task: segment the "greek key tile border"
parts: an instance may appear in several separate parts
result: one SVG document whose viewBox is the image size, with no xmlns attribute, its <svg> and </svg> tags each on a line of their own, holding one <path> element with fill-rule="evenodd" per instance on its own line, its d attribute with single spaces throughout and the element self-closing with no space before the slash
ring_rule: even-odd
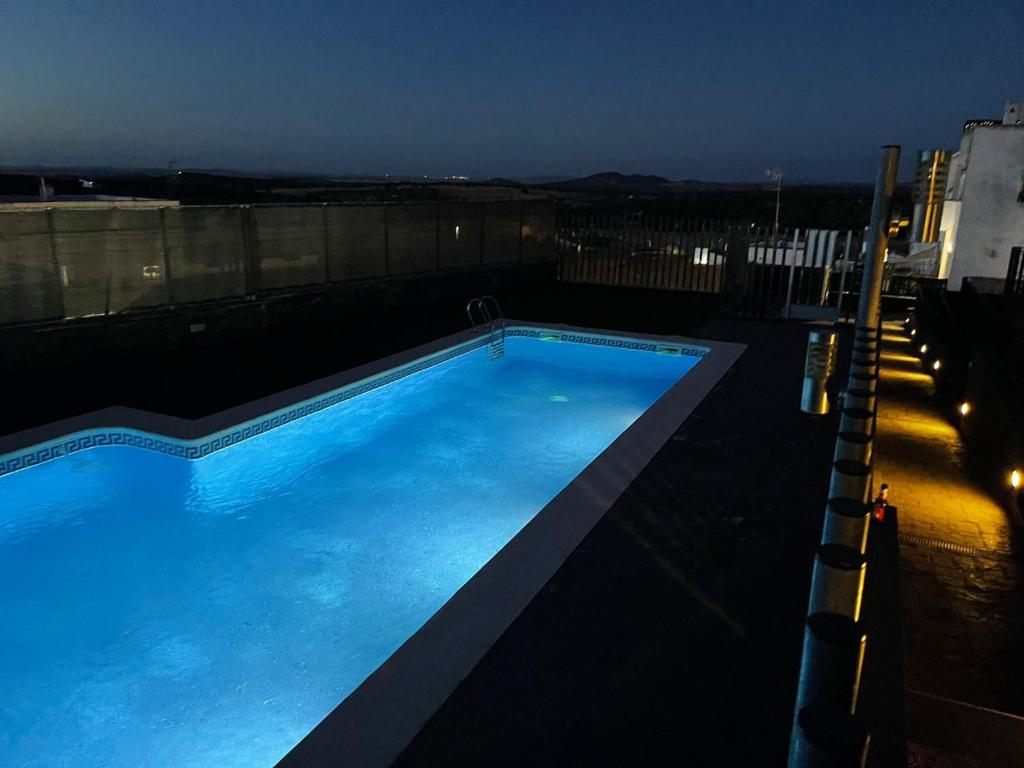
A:
<svg viewBox="0 0 1024 768">
<path fill-rule="evenodd" d="M 342 387 L 325 395 L 299 403 L 294 406 L 242 424 L 235 428 L 192 441 L 165 437 L 129 428 L 91 429 L 0 457 L 0 476 L 90 448 L 105 446 L 129 446 L 147 449 L 186 459 L 199 459 L 232 445 L 325 409 L 349 399 L 387 385 L 486 345 L 490 337 L 482 336 L 403 366 Z"/>
<path fill-rule="evenodd" d="M 493 335 L 484 335 L 394 369 L 342 387 L 331 392 L 197 440 L 180 440 L 125 427 L 99 428 L 76 433 L 0 457 L 0 476 L 36 465 L 80 451 L 100 446 L 131 446 L 155 451 L 185 459 L 200 459 L 220 450 L 394 382 L 489 344 Z M 556 331 L 540 328 L 515 326 L 504 329 L 505 337 L 544 338 L 566 342 L 702 357 L 708 351 L 702 348 L 617 337 Z"/>
</svg>

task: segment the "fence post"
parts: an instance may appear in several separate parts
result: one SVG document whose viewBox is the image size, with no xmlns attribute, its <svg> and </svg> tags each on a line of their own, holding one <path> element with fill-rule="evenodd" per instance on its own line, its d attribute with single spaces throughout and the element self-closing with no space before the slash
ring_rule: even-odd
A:
<svg viewBox="0 0 1024 768">
<path fill-rule="evenodd" d="M 485 264 L 486 259 L 485 255 L 486 245 L 486 239 L 485 235 L 486 229 L 486 205 L 484 201 L 481 201 L 480 206 L 480 265 Z M 557 238 L 558 230 L 556 217 L 555 231 L 554 235 L 555 239 L 556 255 L 556 260 L 558 256 L 557 247 Z"/>
<path fill-rule="evenodd" d="M 440 225 L 441 215 L 440 217 L 441 206 L 441 202 L 435 202 L 435 272 L 440 271 L 441 267 L 441 234 Z"/>
<path fill-rule="evenodd" d="M 1022 254 L 1024 254 L 1024 247 L 1017 246 L 1011 248 L 1006 279 L 1004 285 L 1004 294 L 1010 295 L 1024 291 L 1024 276 L 1021 269 Z"/>
<path fill-rule="evenodd" d="M 330 262 L 329 216 L 328 215 L 330 204 L 325 202 L 322 207 L 323 246 L 324 258 L 324 277 L 325 285 L 331 283 Z"/>
<path fill-rule="evenodd" d="M 525 201 L 520 201 L 519 224 L 518 235 L 519 233 L 519 245 L 518 262 L 523 263 L 523 252 L 524 248 L 523 239 L 523 230 L 525 222 Z"/>
<path fill-rule="evenodd" d="M 726 246 L 725 275 L 720 287 L 724 302 L 731 312 L 742 311 L 746 309 L 739 306 L 746 292 L 748 268 L 749 240 L 749 228 L 736 226 L 730 227 Z"/>
<path fill-rule="evenodd" d="M 161 250 L 164 268 L 164 277 L 167 299 L 169 305 L 175 305 L 175 293 L 173 289 L 173 278 L 169 250 L 167 242 L 165 215 L 165 207 L 158 208 Z"/>
<path fill-rule="evenodd" d="M 111 249 L 108 247 L 104 247 L 104 261 L 106 273 L 105 298 L 104 316 L 109 316 L 111 307 L 112 286 L 113 270 Z"/>
<path fill-rule="evenodd" d="M 838 231 L 832 229 L 828 234 L 827 240 L 825 246 L 824 263 L 822 271 L 822 287 L 818 305 L 824 307 L 828 305 L 828 294 L 830 281 L 832 272 L 833 256 L 838 237 Z"/>
<path fill-rule="evenodd" d="M 385 203 L 383 207 L 384 221 L 384 275 L 386 276 L 390 275 L 389 254 L 389 221 L 390 217 L 389 212 L 389 206 Z"/>
<path fill-rule="evenodd" d="M 793 238 L 792 261 L 790 266 L 785 304 L 784 313 L 785 318 L 789 318 L 791 314 L 791 308 L 794 286 L 797 253 L 799 244 L 800 233 L 801 229 L 795 229 Z M 784 265 L 786 251 L 784 244 L 783 251 L 783 263 Z"/>
<path fill-rule="evenodd" d="M 53 218 L 53 209 L 48 207 L 45 212 L 46 217 L 54 276 L 57 284 L 58 297 L 60 304 L 60 312 L 62 320 L 67 318 L 64 294 L 64 282 L 59 263 L 56 234 Z"/>
<path fill-rule="evenodd" d="M 843 268 L 840 277 L 837 301 L 837 320 L 842 320 L 843 294 L 845 287 L 846 278 L 849 271 L 851 248 L 853 234 L 853 230 L 848 230 L 845 245 L 843 259 Z"/>
<path fill-rule="evenodd" d="M 246 294 L 252 296 L 260 292 L 262 288 L 258 234 L 258 230 L 252 205 L 242 206 L 242 231 L 244 259 Z"/>
</svg>

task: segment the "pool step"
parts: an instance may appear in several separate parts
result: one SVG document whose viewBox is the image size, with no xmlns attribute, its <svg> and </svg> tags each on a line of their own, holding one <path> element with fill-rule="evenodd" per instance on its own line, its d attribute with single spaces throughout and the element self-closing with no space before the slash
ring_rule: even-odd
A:
<svg viewBox="0 0 1024 768">
<path fill-rule="evenodd" d="M 504 328 L 502 328 L 490 343 L 489 360 L 493 361 L 504 356 Z"/>
</svg>

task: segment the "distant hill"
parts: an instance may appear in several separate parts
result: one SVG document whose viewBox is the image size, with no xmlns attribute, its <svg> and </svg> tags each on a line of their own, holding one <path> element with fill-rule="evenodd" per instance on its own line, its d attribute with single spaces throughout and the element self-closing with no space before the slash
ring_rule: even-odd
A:
<svg viewBox="0 0 1024 768">
<path fill-rule="evenodd" d="M 537 185 L 544 188 L 583 193 L 631 194 L 640 195 L 675 194 L 693 192 L 717 192 L 766 188 L 764 183 L 726 183 L 687 179 L 674 181 L 658 175 L 626 174 L 614 171 L 609 171 L 574 179 L 563 179 Z"/>
<path fill-rule="evenodd" d="M 616 192 L 632 192 L 649 193 L 659 191 L 672 182 L 665 178 L 654 175 L 630 174 L 624 174 L 614 171 L 595 174 L 581 178 L 556 181 L 538 185 L 548 188 L 580 192 L 595 192 L 599 191 Z"/>
</svg>

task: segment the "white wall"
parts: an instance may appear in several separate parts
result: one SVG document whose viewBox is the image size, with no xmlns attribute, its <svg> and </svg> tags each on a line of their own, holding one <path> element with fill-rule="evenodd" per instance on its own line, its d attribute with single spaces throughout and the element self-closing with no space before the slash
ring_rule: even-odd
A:
<svg viewBox="0 0 1024 768">
<path fill-rule="evenodd" d="M 946 230 L 947 243 L 953 246 L 948 278 L 950 290 L 959 290 L 964 276 L 1005 278 L 1011 247 L 1024 244 L 1024 205 L 1018 201 L 1024 179 L 1024 127 L 1010 126 L 979 127 L 973 128 L 968 155 L 965 159 L 966 171 L 958 220 L 955 224 L 944 215 L 941 229 Z M 955 183 L 951 174 L 951 185 Z"/>
</svg>

